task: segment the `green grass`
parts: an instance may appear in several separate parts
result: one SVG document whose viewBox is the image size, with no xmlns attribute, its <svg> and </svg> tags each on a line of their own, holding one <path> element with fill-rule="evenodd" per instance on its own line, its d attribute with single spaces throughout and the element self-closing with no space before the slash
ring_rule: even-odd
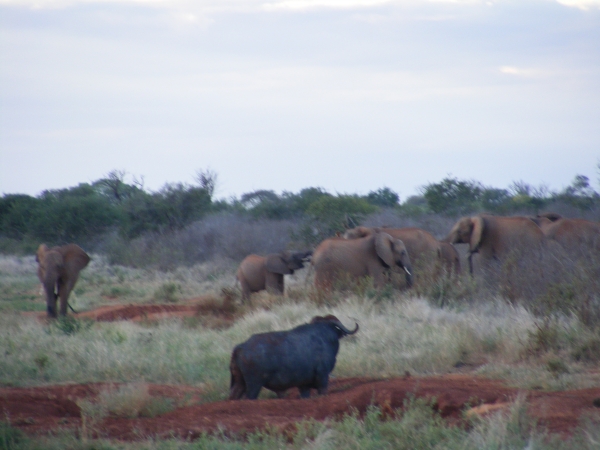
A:
<svg viewBox="0 0 600 450">
<path fill-rule="evenodd" d="M 276 300 L 265 309 L 250 310 L 230 328 L 219 330 L 206 328 L 199 324 L 191 328 L 187 322 L 179 319 L 166 320 L 151 326 L 130 322 L 91 322 L 71 317 L 44 325 L 36 319 L 9 312 L 0 317 L 0 348 L 4 349 L 3 363 L 0 367 L 0 383 L 7 385 L 36 385 L 45 383 L 106 381 L 126 382 L 142 380 L 158 383 L 180 383 L 204 385 L 209 400 L 225 399 L 228 391 L 230 353 L 235 345 L 246 340 L 254 333 L 291 328 L 308 321 L 315 315 L 335 314 L 349 327 L 357 320 L 361 328 L 358 334 L 342 340 L 333 376 L 343 377 L 356 376 L 384 377 L 402 375 L 407 371 L 415 375 L 438 374 L 455 371 L 457 366 L 472 365 L 472 370 L 489 376 L 504 378 L 517 385 L 531 386 L 532 380 L 544 381 L 543 387 L 555 389 L 592 385 L 599 380 L 586 379 L 589 363 L 576 360 L 569 352 L 586 335 L 574 319 L 563 324 L 562 348 L 547 352 L 531 354 L 531 334 L 536 330 L 535 319 L 523 309 L 510 307 L 501 302 L 464 311 L 436 308 L 423 299 L 401 298 L 376 304 L 369 299 L 349 296 L 333 307 L 319 307 L 307 301 Z M 561 371 L 550 369 L 549 357 L 566 354 Z"/>
<path fill-rule="evenodd" d="M 213 435 L 203 435 L 191 442 L 174 439 L 141 441 L 132 443 L 101 440 L 82 439 L 72 434 L 66 434 L 49 437 L 29 438 L 6 423 L 0 423 L 0 449 L 45 450 L 61 449 L 84 450 L 100 449 L 141 450 L 155 450 L 246 449 L 250 450 L 295 449 L 334 450 L 338 449 L 361 450 L 375 449 L 414 450 L 444 449 L 451 450 L 486 450 L 537 449 L 542 450 L 595 449 L 600 438 L 600 421 L 589 418 L 583 420 L 578 431 L 572 437 L 564 438 L 548 434 L 528 417 L 522 398 L 518 399 L 508 411 L 469 420 L 467 428 L 448 425 L 424 399 L 409 399 L 393 418 L 384 416 L 379 408 L 372 407 L 361 417 L 356 414 L 346 415 L 339 420 L 320 422 L 309 420 L 298 423 L 295 430 L 283 432 L 273 429 L 236 436 L 224 432 Z"/>
<path fill-rule="evenodd" d="M 437 298 L 416 297 L 414 291 L 402 292 L 392 289 L 376 292 L 367 284 L 352 291 L 323 296 L 309 288 L 303 271 L 289 280 L 287 297 L 282 298 L 263 293 L 252 298 L 252 306 L 237 307 L 241 316 L 231 327 L 217 330 L 205 327 L 202 321 L 172 319 L 153 324 L 125 322 L 102 323 L 69 318 L 45 323 L 19 312 L 30 309 L 44 310 L 33 258 L 0 257 L 0 311 L 0 347 L 2 354 L 0 385 L 29 386 L 69 382 L 163 383 L 203 386 L 205 402 L 225 399 L 228 395 L 230 354 L 234 346 L 258 332 L 287 329 L 310 320 L 315 315 L 334 314 L 350 327 L 357 321 L 361 328 L 358 334 L 342 340 L 333 377 L 367 376 L 376 377 L 441 374 L 465 369 L 481 375 L 506 380 L 508 384 L 526 388 L 561 389 L 598 386 L 600 379 L 590 368 L 597 367 L 600 334 L 584 325 L 576 315 L 559 314 L 537 318 L 524 308 L 494 297 L 455 300 L 441 309 Z M 0 429 L 0 448 L 91 448 L 156 449 L 185 448 L 399 448 L 592 448 L 591 441 L 599 441 L 598 432 L 584 424 L 582 434 L 570 441 L 579 447 L 565 447 L 527 422 L 518 408 L 508 417 L 500 416 L 475 423 L 469 432 L 447 426 L 416 402 L 399 420 L 380 421 L 374 409 L 364 418 L 349 416 L 338 422 L 303 423 L 291 440 L 276 432 L 264 432 L 245 437 L 205 436 L 195 442 L 166 441 L 128 444 L 100 441 L 84 442 L 70 435 L 32 441 L 6 425 Z M 175 302 L 205 294 L 220 295 L 221 288 L 233 286 L 233 269 L 223 265 L 202 265 L 163 272 L 108 266 L 97 256 L 82 273 L 71 301 L 76 309 L 89 309 L 104 304 L 167 301 Z M 149 401 L 144 391 L 106 393 L 104 409 L 95 410 L 96 405 L 88 405 L 90 419 L 133 398 Z M 166 401 L 142 406 L 134 414 L 156 414 L 173 406 Z M 263 391 L 263 398 L 273 395 Z"/>
<path fill-rule="evenodd" d="M 105 304 L 126 303 L 171 303 L 217 292 L 223 287 L 231 286 L 234 282 L 234 269 L 230 261 L 225 261 L 200 264 L 190 267 L 181 267 L 169 272 L 162 272 L 154 270 L 135 269 L 108 265 L 102 256 L 93 255 L 91 263 L 80 273 L 78 281 L 69 299 L 69 303 L 78 311 L 90 310 Z M 33 256 L 21 257 L 0 255 L 0 284 L 2 288 L 0 295 L 0 311 L 46 311 L 45 302 L 36 273 L 37 265 Z"/>
</svg>

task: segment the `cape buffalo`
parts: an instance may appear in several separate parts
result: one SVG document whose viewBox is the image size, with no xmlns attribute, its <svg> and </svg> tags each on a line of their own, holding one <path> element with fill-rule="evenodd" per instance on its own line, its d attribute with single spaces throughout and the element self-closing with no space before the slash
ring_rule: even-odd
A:
<svg viewBox="0 0 600 450">
<path fill-rule="evenodd" d="M 339 347 L 339 339 L 347 335 L 355 334 L 359 328 L 358 323 L 353 331 L 348 330 L 334 315 L 315 316 L 310 323 L 301 325 L 291 330 L 256 334 L 250 337 L 247 341 L 236 346 L 233 350 L 230 365 L 231 378 L 229 398 L 233 400 L 243 398 L 256 399 L 262 387 L 273 391 L 281 398 L 287 389 L 298 386 L 302 398 L 309 398 L 311 388 L 317 389 L 319 395 L 327 392 L 329 374 L 334 368 Z"/>
</svg>

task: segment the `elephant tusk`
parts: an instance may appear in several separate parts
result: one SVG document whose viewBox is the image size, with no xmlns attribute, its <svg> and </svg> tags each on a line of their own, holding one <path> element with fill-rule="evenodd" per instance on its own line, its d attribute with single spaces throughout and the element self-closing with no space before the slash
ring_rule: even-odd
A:
<svg viewBox="0 0 600 450">
<path fill-rule="evenodd" d="M 410 276 L 412 276 L 412 275 L 409 270 L 405 267 L 404 268 L 405 272 Z"/>
</svg>

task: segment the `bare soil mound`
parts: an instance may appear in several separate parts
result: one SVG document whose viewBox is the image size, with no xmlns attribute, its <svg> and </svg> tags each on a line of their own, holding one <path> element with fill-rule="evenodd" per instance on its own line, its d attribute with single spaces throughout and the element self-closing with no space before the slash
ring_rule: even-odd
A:
<svg viewBox="0 0 600 450">
<path fill-rule="evenodd" d="M 231 300 L 226 297 L 222 299 L 210 296 L 205 296 L 188 300 L 181 303 L 153 304 L 119 304 L 102 306 L 92 310 L 75 313 L 72 317 L 108 322 L 124 320 L 139 321 L 155 321 L 175 317 L 195 318 L 207 325 L 216 328 L 223 328 L 231 325 L 235 319 L 235 306 Z M 45 312 L 25 313 L 26 315 L 34 315 L 41 320 L 46 320 L 47 316 Z"/>
<path fill-rule="evenodd" d="M 412 396 L 433 399 L 432 407 L 451 423 L 459 423 L 465 410 L 479 415 L 508 408 L 511 402 L 520 394 L 525 396 L 529 414 L 550 431 L 567 435 L 576 427 L 580 418 L 585 414 L 600 416 L 600 408 L 594 405 L 600 397 L 600 387 L 581 390 L 557 392 L 525 391 L 505 386 L 502 382 L 461 374 L 455 374 L 437 377 L 412 377 L 377 380 L 362 378 L 332 379 L 329 395 L 300 400 L 295 389 L 286 399 L 226 401 L 198 404 L 201 389 L 188 386 L 149 385 L 149 395 L 171 398 L 178 407 L 170 412 L 154 417 L 132 419 L 107 416 L 93 427 L 94 434 L 105 438 L 134 441 L 150 437 L 161 438 L 175 436 L 187 439 L 197 438 L 201 433 L 223 430 L 232 433 L 243 433 L 271 426 L 286 432 L 294 431 L 296 422 L 309 418 L 321 421 L 330 418 L 339 418 L 354 411 L 363 414 L 372 403 L 381 408 L 385 416 L 392 417 L 397 408 L 401 408 L 405 399 Z M 81 412 L 77 403 L 79 399 L 93 401 L 105 384 L 67 385 L 27 388 L 0 388 L 0 410 L 12 425 L 32 435 L 58 431 L 64 428 L 80 434 L 82 425 Z"/>
</svg>

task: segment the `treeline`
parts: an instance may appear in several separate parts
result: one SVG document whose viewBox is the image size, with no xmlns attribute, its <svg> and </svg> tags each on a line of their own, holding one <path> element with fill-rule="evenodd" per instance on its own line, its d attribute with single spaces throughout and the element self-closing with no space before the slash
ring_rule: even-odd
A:
<svg viewBox="0 0 600 450">
<path fill-rule="evenodd" d="M 229 213 L 250 221 L 255 220 L 294 221 L 297 225 L 293 238 L 306 245 L 311 245 L 348 227 L 358 225 L 365 217 L 382 210 L 391 210 L 400 215 L 415 217 L 428 214 L 454 216 L 483 211 L 496 214 L 535 213 L 552 208 L 570 208 L 581 213 L 600 210 L 600 194 L 593 189 L 587 177 L 578 174 L 571 185 L 558 193 L 542 188 L 535 188 L 523 182 L 517 182 L 507 189 L 490 188 L 477 181 L 467 181 L 449 177 L 438 183 L 431 183 L 421 189 L 422 195 L 412 196 L 401 202 L 398 194 L 386 187 L 370 192 L 366 195 L 346 194 L 332 194 L 318 187 L 306 188 L 297 193 L 285 192 L 279 194 L 269 190 L 258 190 L 227 200 L 214 198 L 217 174 L 208 170 L 197 172 L 195 185 L 179 183 L 168 184 L 156 192 L 148 192 L 140 182 L 126 183 L 124 172 L 114 171 L 97 181 L 59 190 L 48 190 L 36 197 L 20 194 L 5 194 L 0 200 L 0 250 L 7 253 L 30 251 L 41 242 L 54 245 L 75 241 L 96 250 L 105 235 L 117 235 L 123 243 L 150 234 L 166 234 L 178 231 L 211 215 Z"/>
</svg>

